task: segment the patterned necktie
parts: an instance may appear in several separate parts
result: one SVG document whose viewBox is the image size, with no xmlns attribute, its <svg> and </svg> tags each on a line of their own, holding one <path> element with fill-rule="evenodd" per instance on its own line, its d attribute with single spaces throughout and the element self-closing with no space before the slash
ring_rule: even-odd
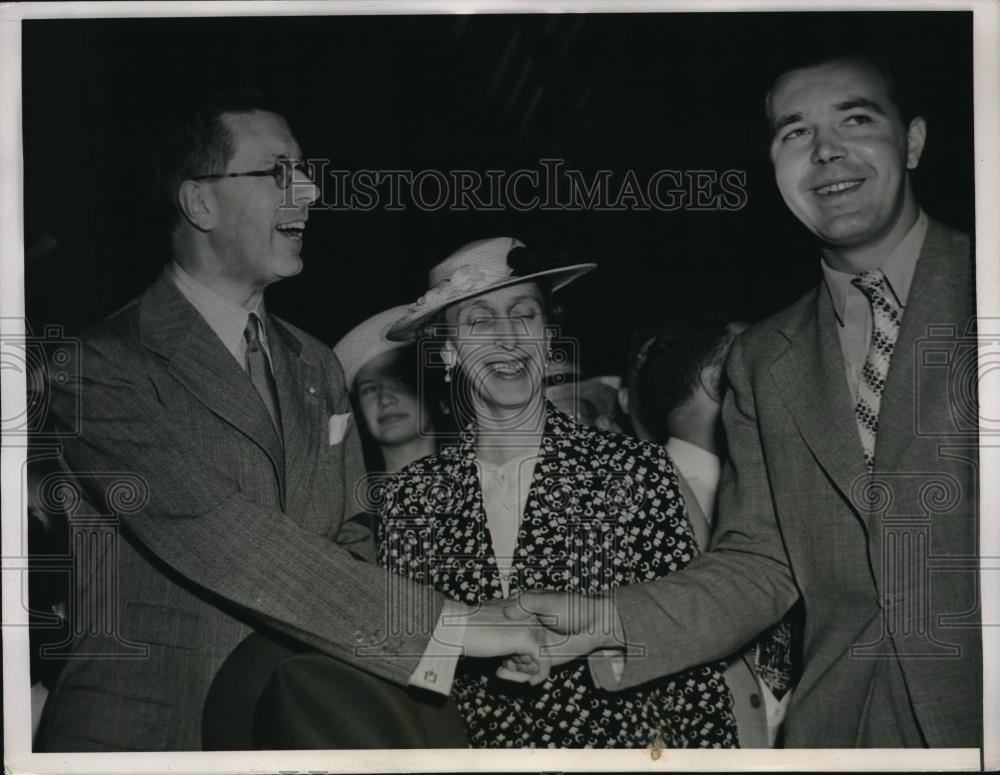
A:
<svg viewBox="0 0 1000 775">
<path fill-rule="evenodd" d="M 273 376 L 267 356 L 260 342 L 260 332 L 261 322 L 257 315 L 250 313 L 244 335 L 246 342 L 246 370 L 254 386 L 269 414 L 281 439 L 281 432 L 280 416 L 278 411 L 277 392 Z"/>
<path fill-rule="evenodd" d="M 869 472 L 873 468 L 880 402 L 885 385 L 892 353 L 898 336 L 900 325 L 900 312 L 887 292 L 886 279 L 882 271 L 877 269 L 862 273 L 851 281 L 870 301 L 872 312 L 872 335 L 868 354 L 865 361 L 858 387 L 855 411 L 866 462 Z"/>
<path fill-rule="evenodd" d="M 752 648 L 755 669 L 759 677 L 772 693 L 779 702 L 793 685 L 793 652 L 792 645 L 793 631 L 790 621 L 786 618 L 761 635 Z"/>
</svg>

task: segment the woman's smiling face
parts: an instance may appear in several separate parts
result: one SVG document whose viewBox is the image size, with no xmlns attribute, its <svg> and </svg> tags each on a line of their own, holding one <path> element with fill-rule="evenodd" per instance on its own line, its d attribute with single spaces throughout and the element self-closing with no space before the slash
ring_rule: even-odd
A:
<svg viewBox="0 0 1000 775">
<path fill-rule="evenodd" d="M 469 385 L 477 414 L 486 413 L 497 418 L 515 416 L 536 403 L 543 391 L 548 342 L 544 297 L 536 283 L 526 282 L 496 290 L 457 304 L 447 310 L 447 318 L 453 329 L 447 344 L 456 366 L 462 370 Z"/>
</svg>

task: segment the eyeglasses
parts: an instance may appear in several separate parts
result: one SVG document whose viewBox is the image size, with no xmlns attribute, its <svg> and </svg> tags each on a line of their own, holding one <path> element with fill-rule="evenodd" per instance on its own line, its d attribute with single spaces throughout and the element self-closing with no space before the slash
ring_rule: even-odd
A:
<svg viewBox="0 0 1000 775">
<path fill-rule="evenodd" d="M 241 177 L 272 177 L 280 189 L 287 190 L 293 181 L 295 171 L 301 172 L 310 182 L 314 181 L 309 166 L 305 161 L 292 159 L 279 159 L 271 169 L 234 173 L 204 174 L 191 177 L 190 180 L 205 180 Z"/>
</svg>

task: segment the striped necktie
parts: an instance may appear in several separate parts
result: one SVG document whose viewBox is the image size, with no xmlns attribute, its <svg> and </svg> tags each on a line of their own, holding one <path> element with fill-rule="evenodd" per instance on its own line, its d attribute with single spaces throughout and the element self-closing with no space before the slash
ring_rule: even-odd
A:
<svg viewBox="0 0 1000 775">
<path fill-rule="evenodd" d="M 254 386 L 270 416 L 280 439 L 281 435 L 281 423 L 278 408 L 277 393 L 274 379 L 267 356 L 260 342 L 261 321 L 256 314 L 250 313 L 244 333 L 246 344 L 246 370 Z"/>
<path fill-rule="evenodd" d="M 881 398 L 885 385 L 892 353 L 899 333 L 901 312 L 888 292 L 884 273 L 878 269 L 865 272 L 857 276 L 851 281 L 870 301 L 872 312 L 872 337 L 858 387 L 855 412 L 866 463 L 869 471 L 873 468 Z"/>
</svg>

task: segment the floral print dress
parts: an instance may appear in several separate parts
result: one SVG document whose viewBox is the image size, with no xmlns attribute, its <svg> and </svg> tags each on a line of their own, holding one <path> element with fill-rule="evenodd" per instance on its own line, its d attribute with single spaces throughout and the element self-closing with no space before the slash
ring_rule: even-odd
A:
<svg viewBox="0 0 1000 775">
<path fill-rule="evenodd" d="M 520 524 L 509 580 L 510 595 L 522 590 L 563 590 L 588 595 L 608 593 L 614 587 L 654 580 L 686 566 L 697 552 L 671 463 L 662 447 L 614 433 L 582 427 L 547 403 L 546 427 Z M 586 659 L 579 659 L 555 669 L 538 687 L 504 681 L 493 675 L 500 660 L 462 659 L 452 689 L 473 747 L 736 747 L 737 736 L 731 696 L 722 676 L 723 664 L 714 662 L 619 692 L 606 692 L 594 685 Z M 476 428 L 468 427 L 459 442 L 398 472 L 390 481 L 380 511 L 380 562 L 391 571 L 436 588 L 453 599 L 472 605 L 504 595 L 487 524 L 475 454 Z"/>
</svg>

